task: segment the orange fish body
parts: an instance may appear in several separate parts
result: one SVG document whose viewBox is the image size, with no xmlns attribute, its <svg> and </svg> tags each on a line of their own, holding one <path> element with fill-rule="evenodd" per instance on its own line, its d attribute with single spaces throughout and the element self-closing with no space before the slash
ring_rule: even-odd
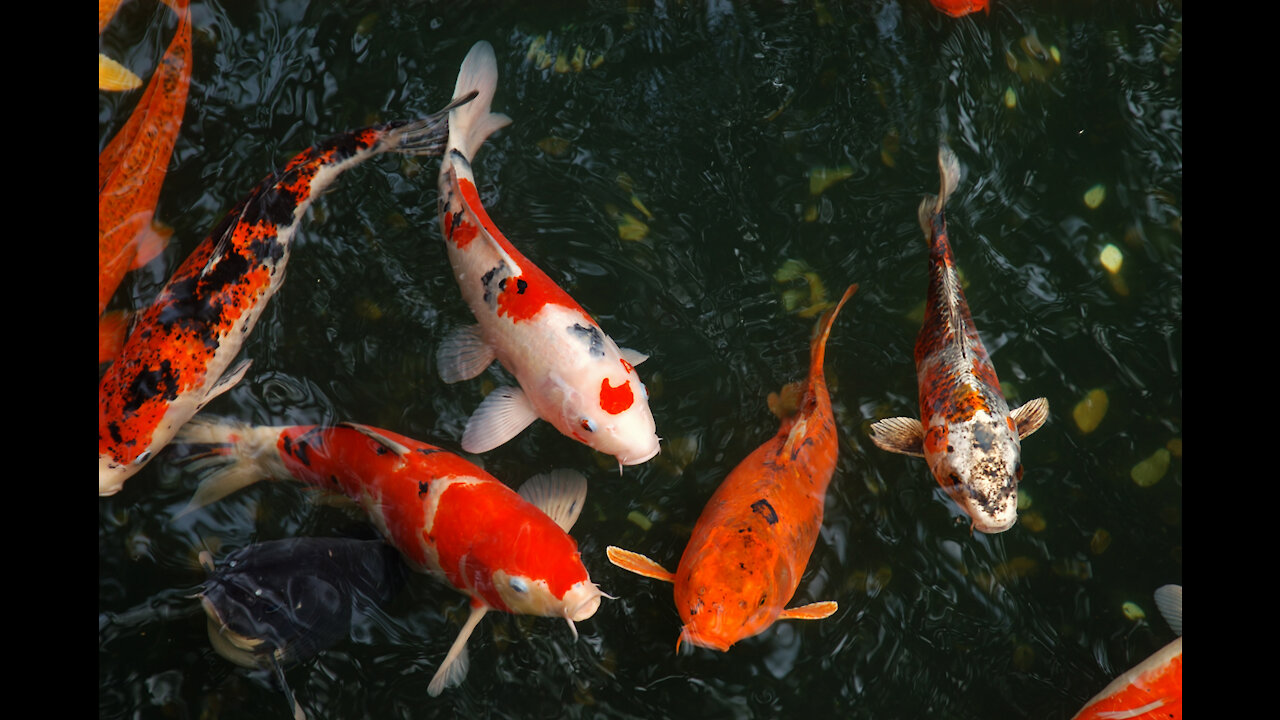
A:
<svg viewBox="0 0 1280 720">
<path fill-rule="evenodd" d="M 248 368 L 247 361 L 223 377 L 271 297 L 283 283 L 292 240 L 313 200 L 342 172 L 380 153 L 439 154 L 445 134 L 443 113 L 412 123 L 391 123 L 342 134 L 319 143 L 297 155 L 283 169 L 268 176 L 238 204 L 182 264 L 151 305 L 140 314 L 120 354 L 100 381 L 100 496 L 113 494 L 171 440 L 179 428 L 210 400 L 234 385 Z"/>
<path fill-rule="evenodd" d="M 184 115 L 190 81 L 192 61 L 190 11 L 187 0 L 179 0 L 175 7 L 179 15 L 178 29 L 130 118 L 99 156 L 99 257 L 100 363 L 109 360 L 121 342 L 119 321 L 102 320 L 103 312 L 126 272 L 146 264 L 163 250 L 168 238 L 152 229 L 152 218 Z"/>
<path fill-rule="evenodd" d="M 471 598 L 471 615 L 427 689 L 432 696 L 464 679 L 467 671 L 465 643 L 476 624 L 488 610 L 563 618 L 577 636 L 574 622 L 592 617 L 604 596 L 583 567 L 576 542 L 568 533 L 585 503 L 586 479 L 574 471 L 558 471 L 529 480 L 518 492 L 466 460 L 440 448 L 389 431 L 357 425 L 270 427 L 254 427 L 197 420 L 182 428 L 181 442 L 214 446 L 214 450 L 191 461 L 208 472 L 184 514 L 261 479 L 296 480 L 321 489 L 344 494 L 359 503 L 387 542 L 395 546 L 414 570 L 433 575 Z"/>
<path fill-rule="evenodd" d="M 1165 585 L 1156 591 L 1156 603 L 1179 637 L 1150 656 L 1140 664 L 1118 676 L 1090 701 L 1074 716 L 1072 720 L 1182 720 L 1182 639 L 1181 634 L 1182 588 L 1178 585 Z"/>
<path fill-rule="evenodd" d="M 684 623 L 679 642 L 725 651 L 738 641 L 764 631 L 778 619 L 822 619 L 837 610 L 836 602 L 821 602 L 796 608 L 786 608 L 797 588 L 815 544 L 822 521 L 825 493 L 835 468 L 838 450 L 837 431 L 823 372 L 825 344 L 836 315 L 858 286 L 849 286 L 836 308 L 826 315 L 812 343 L 808 382 L 797 413 L 783 421 L 777 434 L 755 450 L 728 475 L 704 507 L 674 575 L 647 558 L 612 546 L 607 553 L 614 564 L 642 575 L 674 582 L 677 610 Z"/>
<path fill-rule="evenodd" d="M 973 529 L 986 533 L 999 533 L 1012 527 L 1017 521 L 1017 486 L 1023 474 L 1020 440 L 1039 429 L 1048 417 L 1047 399 L 1037 398 L 1011 411 L 1002 393 L 999 380 L 971 316 L 953 256 L 943 210 L 959 179 L 959 163 L 953 152 L 944 146 L 938 154 L 943 186 L 939 196 L 927 196 L 919 207 L 919 220 L 930 249 L 930 275 L 924 320 L 913 351 L 917 374 L 920 420 L 906 417 L 883 419 L 873 424 L 871 439 L 880 449 L 924 458 L 937 482 L 970 517 Z"/>
<path fill-rule="evenodd" d="M 939 11 L 953 18 L 958 18 L 980 10 L 988 14 L 990 13 L 989 0 L 930 0 L 931 4 Z"/>
</svg>

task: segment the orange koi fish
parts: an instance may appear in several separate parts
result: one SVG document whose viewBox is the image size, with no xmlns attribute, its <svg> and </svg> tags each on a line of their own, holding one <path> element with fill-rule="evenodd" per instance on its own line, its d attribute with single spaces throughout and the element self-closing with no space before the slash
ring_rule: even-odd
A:
<svg viewBox="0 0 1280 720">
<path fill-rule="evenodd" d="M 502 387 L 490 393 L 467 422 L 461 445 L 469 453 L 483 453 L 508 441 L 541 416 L 565 435 L 616 458 L 621 465 L 639 464 L 659 453 L 659 443 L 645 388 L 634 368 L 647 357 L 635 351 L 620 349 L 583 308 L 515 248 L 495 226 L 480 201 L 470 161 L 487 137 L 511 121 L 505 115 L 489 112 L 497 81 L 497 65 L 492 46 L 482 40 L 473 46 L 461 66 L 456 87 L 461 93 L 479 92 L 475 101 L 450 113 L 448 143 L 439 174 L 439 216 L 451 263 L 463 296 L 479 323 L 453 331 L 437 350 L 437 366 L 441 377 L 447 384 L 476 377 L 496 359 L 518 380 L 518 387 Z"/>
<path fill-rule="evenodd" d="M 99 244 L 100 364 L 117 355 L 124 338 L 126 324 L 122 315 L 114 314 L 104 317 L 103 312 L 126 272 L 144 266 L 163 251 L 170 232 L 152 228 L 153 214 L 182 122 L 190 83 L 192 62 L 190 9 L 187 0 L 176 0 L 173 6 L 179 17 L 178 28 L 132 115 L 99 156 Z"/>
<path fill-rule="evenodd" d="M 953 18 L 958 18 L 980 10 L 988 14 L 990 13 L 989 0 L 930 0 L 931 4 L 939 11 Z"/>
<path fill-rule="evenodd" d="M 383 430 L 358 425 L 275 427 L 254 427 L 197 420 L 182 429 L 180 442 L 216 446 L 212 452 L 192 459 L 192 466 L 207 473 L 185 513 L 262 479 L 292 479 L 357 500 L 383 536 L 415 570 L 434 576 L 470 597 L 471 613 L 427 689 L 432 696 L 464 680 L 468 667 L 466 641 L 488 610 L 564 618 L 577 638 L 575 622 L 591 618 L 606 595 L 589 579 L 574 539 L 567 534 L 583 508 L 587 480 L 574 471 L 558 471 L 530 479 L 516 492 L 472 463 L 437 447 Z"/>
<path fill-rule="evenodd" d="M 777 434 L 750 454 L 725 479 L 703 509 L 674 575 L 647 557 L 612 546 L 606 548 L 610 561 L 619 567 L 650 578 L 674 583 L 676 608 L 684 623 L 677 644 L 677 652 L 682 642 L 726 652 L 737 641 L 761 633 L 779 619 L 818 620 L 835 613 L 838 603 L 827 601 L 783 609 L 795 593 L 816 542 L 823 515 L 824 497 L 836 464 L 838 449 L 837 431 L 823 372 L 826 341 L 839 310 L 858 288 L 856 284 L 849 287 L 835 308 L 826 314 L 812 342 L 808 382 L 796 414 L 784 420 Z"/>
<path fill-rule="evenodd" d="M 959 164 L 953 152 L 943 145 L 938 152 L 942 183 L 939 197 L 927 196 L 919 207 L 919 220 L 930 249 L 930 274 L 925 318 L 914 349 L 921 420 L 904 417 L 884 419 L 871 425 L 871 440 L 883 450 L 924 458 L 937 481 L 971 518 L 972 528 L 988 534 L 1010 529 L 1017 520 L 1017 485 L 1023 474 L 1019 441 L 1039 429 L 1048 417 L 1047 399 L 1037 398 L 1010 412 L 994 369 L 972 319 L 957 272 L 944 217 L 944 206 L 959 181 Z"/>
<path fill-rule="evenodd" d="M 297 155 L 280 171 L 271 174 L 242 200 L 176 271 L 154 302 L 141 314 L 120 355 L 100 381 L 100 495 L 113 495 L 173 437 L 177 430 L 209 401 L 236 384 L 249 366 L 246 360 L 224 378 L 224 374 L 270 299 L 283 283 L 291 242 L 310 203 L 342 172 L 382 152 L 421 155 L 437 155 L 443 147 L 445 110 L 420 121 L 391 123 L 341 134 L 321 142 Z"/>
<path fill-rule="evenodd" d="M 1157 606 L 1178 637 L 1135 667 L 1119 676 L 1090 701 L 1074 716 L 1073 720 L 1182 720 L 1182 587 L 1178 585 L 1166 585 L 1157 589 L 1155 596 Z"/>
</svg>

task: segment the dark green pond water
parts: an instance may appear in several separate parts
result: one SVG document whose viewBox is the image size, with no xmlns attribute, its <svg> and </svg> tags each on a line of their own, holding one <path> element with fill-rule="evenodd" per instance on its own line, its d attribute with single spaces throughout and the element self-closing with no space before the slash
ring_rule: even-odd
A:
<svg viewBox="0 0 1280 720">
<path fill-rule="evenodd" d="M 164 258 L 127 277 L 112 307 L 138 309 L 151 300 L 173 269 L 256 182 L 319 138 L 376 122 L 422 116 L 448 102 L 461 58 L 477 39 L 493 43 L 501 72 L 494 107 L 515 120 L 483 147 L 474 166 L 485 206 L 504 233 L 591 312 L 618 343 L 652 355 L 641 368 L 664 449 L 654 460 L 625 472 L 541 422 L 479 461 L 511 485 L 551 468 L 572 467 L 589 475 L 588 507 L 573 530 L 591 577 L 613 596 L 573 639 L 562 621 L 490 613 L 470 639 L 471 672 L 463 684 L 431 699 L 426 687 L 466 616 L 466 598 L 433 578 L 415 575 L 387 607 L 358 616 L 349 638 L 286 674 L 309 718 L 616 717 L 1068 718 L 1111 679 L 1174 638 L 1150 600 L 1156 586 L 1182 582 L 1182 105 L 1181 2 L 995 2 L 991 13 L 951 20 L 922 0 L 632 3 L 200 2 L 193 6 L 195 66 L 186 116 L 156 214 L 176 230 Z M 452 327 L 473 321 L 452 276 L 435 216 L 437 160 L 379 158 L 349 172 L 315 206 L 295 243 L 286 281 L 241 352 L 254 363 L 245 380 L 206 412 L 260 424 L 362 422 L 457 450 L 465 420 L 501 373 L 447 387 L 436 376 L 434 350 Z M 295 484 L 261 484 L 174 522 L 198 482 L 171 447 L 99 507 L 99 716 L 106 718 L 282 718 L 289 707 L 264 674 L 239 669 L 212 652 L 194 593 L 204 578 L 195 554 L 299 535 L 368 535 L 367 524 L 345 509 L 315 502 Z M 704 503 L 726 474 L 778 428 L 765 396 L 804 374 L 812 320 L 786 308 L 806 283 L 775 279 L 788 260 L 804 262 L 834 299 L 849 282 L 862 284 L 833 329 L 826 365 L 841 431 L 840 461 L 827 498 L 824 526 L 794 603 L 836 599 L 840 610 L 822 622 L 783 622 L 725 652 L 674 653 L 679 626 L 670 588 L 609 565 L 604 547 L 619 544 L 674 568 Z M 938 191 L 938 141 L 956 150 L 965 173 L 947 215 L 973 314 L 1012 404 L 1046 395 L 1051 420 L 1024 443 L 1021 522 L 1003 535 L 975 535 L 920 460 L 882 452 L 867 439 L 870 421 L 918 412 L 912 352 L 926 286 L 926 250 L 915 216 L 922 194 Z M 128 0 L 100 40 L 100 49 L 147 79 L 177 26 L 172 12 L 152 0 Z M 99 96 L 99 149 L 125 122 L 141 92 Z M 1097 428 L 1084 433 L 1072 409 L 1097 389 L 1109 404 Z M 1155 484 L 1139 485 L 1132 474 L 1165 462 Z M 1115 275 L 1101 261 L 1109 244 L 1123 260 Z M 1126 617 L 1127 601 L 1146 611 L 1145 621 Z"/>
</svg>

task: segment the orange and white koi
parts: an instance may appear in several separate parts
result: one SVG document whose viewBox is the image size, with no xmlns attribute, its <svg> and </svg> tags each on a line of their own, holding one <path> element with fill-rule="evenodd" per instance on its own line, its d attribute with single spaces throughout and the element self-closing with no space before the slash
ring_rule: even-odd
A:
<svg viewBox="0 0 1280 720">
<path fill-rule="evenodd" d="M 704 507 L 674 574 L 643 555 L 609 546 L 606 553 L 613 564 L 643 576 L 674 583 L 675 602 L 683 624 L 677 646 L 686 641 L 694 645 L 724 651 L 740 640 L 761 633 L 779 619 L 817 620 L 830 616 L 839 608 L 834 600 L 786 608 L 799 585 L 822 523 L 825 495 L 836 465 L 838 450 L 837 430 L 823 371 L 826 341 L 838 312 L 859 286 L 851 285 L 833 310 L 826 313 L 811 344 L 808 380 L 797 413 L 783 420 L 777 435 L 751 453 L 726 478 Z"/>
<path fill-rule="evenodd" d="M 99 363 L 107 362 L 118 353 L 125 336 L 126 322 L 121 314 L 102 315 L 127 271 L 144 266 L 162 252 L 171 233 L 166 229 L 153 227 L 153 214 L 183 120 L 192 70 L 191 13 L 187 0 L 170 0 L 179 18 L 178 29 L 129 119 L 99 155 Z M 100 54 L 100 79 L 104 57 Z M 100 26 L 102 22 L 102 8 L 100 4 Z"/>
<path fill-rule="evenodd" d="M 518 492 L 454 453 L 389 431 L 349 424 L 337 426 L 253 427 L 196 420 L 181 430 L 180 442 L 215 446 L 213 452 L 191 459 L 191 465 L 207 473 L 185 513 L 264 478 L 293 479 L 358 501 L 387 542 L 396 547 L 414 570 L 435 576 L 470 597 L 470 615 L 427 689 L 432 696 L 464 679 L 468 669 L 467 638 L 487 611 L 565 618 L 577 639 L 576 622 L 591 618 L 606 595 L 592 582 L 582 563 L 576 542 L 568 533 L 585 503 L 586 479 L 574 471 L 556 471 L 529 479 Z"/>
<path fill-rule="evenodd" d="M 926 196 L 919 208 L 919 220 L 930 249 L 930 276 L 924 322 L 914 348 L 921 419 L 901 417 L 880 420 L 871 426 L 871 440 L 883 450 L 924 458 L 937 481 L 971 518 L 972 528 L 988 534 L 1010 529 L 1017 520 L 1017 486 L 1023 476 L 1020 441 L 1041 427 L 1049 415 L 1047 399 L 1036 398 L 1010 412 L 994 369 L 975 326 L 959 278 L 948 237 L 943 208 L 959 181 L 959 164 L 953 152 L 943 145 L 938 153 L 942 180 L 940 196 Z"/>
<path fill-rule="evenodd" d="M 456 279 L 479 324 L 454 330 L 438 348 L 437 363 L 441 378 L 448 384 L 476 377 L 496 359 L 518 380 L 518 387 L 502 387 L 490 393 L 468 421 L 461 444 L 470 453 L 486 452 L 508 441 L 541 416 L 563 434 L 618 459 L 620 465 L 640 464 L 658 454 L 659 443 L 645 388 L 634 368 L 647 356 L 619 348 L 582 307 L 514 247 L 493 223 L 480 201 L 470 161 L 491 132 L 509 124 L 510 118 L 490 111 L 497 82 L 497 65 L 492 46 L 482 40 L 473 46 L 461 66 L 456 87 L 461 93 L 478 92 L 476 100 L 450 114 L 448 145 L 441 164 L 438 201 L 441 226 Z"/>
<path fill-rule="evenodd" d="M 1178 585 L 1166 585 L 1156 589 L 1155 598 L 1157 606 L 1178 637 L 1138 665 L 1119 676 L 1090 701 L 1074 716 L 1072 720 L 1182 720 L 1182 587 Z"/>
<path fill-rule="evenodd" d="M 421 121 L 392 123 L 344 133 L 321 142 L 297 155 L 281 170 L 268 176 L 241 201 L 176 271 L 154 302 L 140 315 L 122 351 L 100 381 L 100 495 L 112 495 L 167 444 L 181 426 L 213 398 L 232 387 L 247 372 L 248 360 L 223 376 L 270 299 L 283 283 L 291 242 L 313 200 L 342 172 L 382 152 L 422 155 L 438 154 L 443 146 L 445 110 Z"/>
</svg>

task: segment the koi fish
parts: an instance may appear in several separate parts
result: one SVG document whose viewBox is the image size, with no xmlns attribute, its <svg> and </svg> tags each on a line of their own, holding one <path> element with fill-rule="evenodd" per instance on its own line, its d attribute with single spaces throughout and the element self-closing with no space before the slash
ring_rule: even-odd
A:
<svg viewBox="0 0 1280 720">
<path fill-rule="evenodd" d="M 321 142 L 297 155 L 282 170 L 270 174 L 241 201 L 176 271 L 154 302 L 140 316 L 122 351 L 100 381 L 100 495 L 112 495 L 174 437 L 176 431 L 208 402 L 236 384 L 248 370 L 248 360 L 223 376 L 270 299 L 283 283 L 291 242 L 310 203 L 342 172 L 382 152 L 433 156 L 441 151 L 444 134 L 444 110 L 420 121 L 391 123 L 345 133 Z"/>
<path fill-rule="evenodd" d="M 988 14 L 990 13 L 989 0 L 930 0 L 931 4 L 938 10 L 944 14 L 954 18 L 958 18 L 980 10 Z"/>
<path fill-rule="evenodd" d="M 480 201 L 470 161 L 489 134 L 511 122 L 509 117 L 489 111 L 497 83 L 497 64 L 491 44 L 483 41 L 474 44 L 461 66 L 456 86 L 462 93 L 478 92 L 475 102 L 450 113 L 448 143 L 439 174 L 439 214 L 450 261 L 463 295 L 479 324 L 454 330 L 436 352 L 439 375 L 448 384 L 476 377 L 496 359 L 517 378 L 518 387 L 502 387 L 490 393 L 467 422 L 461 444 L 468 453 L 483 453 L 509 441 L 540 416 L 563 434 L 604 453 L 616 456 L 620 466 L 643 463 L 658 453 L 659 443 L 645 388 L 634 368 L 647 357 L 635 351 L 620 349 L 583 308 L 515 248 L 495 226 Z"/>
<path fill-rule="evenodd" d="M 1149 720 L 1181 720 L 1182 714 L 1182 587 L 1178 585 L 1166 585 L 1157 589 L 1155 596 L 1157 606 L 1178 637 L 1135 667 L 1122 674 L 1095 696 L 1074 716 L 1072 720 L 1122 720 L 1142 718 Z"/>
<path fill-rule="evenodd" d="M 838 450 L 837 431 L 823 372 L 826 341 L 839 310 L 857 289 L 856 283 L 848 288 L 837 305 L 825 315 L 811 344 L 809 376 L 797 413 L 784 419 L 777 434 L 750 454 L 724 480 L 702 511 L 674 575 L 643 555 L 611 546 L 606 551 L 612 564 L 643 576 L 673 583 L 676 606 L 683 623 L 676 650 L 686 641 L 694 645 L 724 651 L 740 640 L 761 633 L 779 619 L 816 620 L 826 618 L 838 609 L 836 601 L 824 601 L 785 609 L 795 593 L 816 542 L 822 521 L 825 493 L 835 468 Z"/>
<path fill-rule="evenodd" d="M 181 442 L 217 446 L 212 453 L 191 459 L 192 466 L 207 473 L 185 513 L 263 478 L 293 479 L 356 499 L 387 541 L 398 549 L 412 569 L 435 576 L 470 597 L 470 615 L 427 689 L 432 696 L 464 680 L 468 666 L 466 640 L 488 610 L 565 618 L 577 640 L 576 622 L 591 618 L 606 595 L 591 581 L 581 561 L 576 542 L 568 533 L 585 503 L 586 479 L 574 471 L 559 471 L 531 478 L 516 492 L 475 465 L 440 448 L 384 430 L 349 424 L 332 427 L 252 427 L 195 420 L 181 430 Z"/>
<path fill-rule="evenodd" d="M 187 0 L 177 0 L 170 5 L 179 15 L 179 27 L 130 118 L 99 155 L 99 363 L 107 362 L 119 352 L 127 326 L 121 314 L 102 315 L 127 271 L 144 266 L 163 251 L 171 231 L 153 226 L 153 214 L 183 119 L 191 76 L 192 61 L 190 8 Z M 100 53 L 100 85 L 104 58 Z"/>
<path fill-rule="evenodd" d="M 200 563 L 210 573 L 199 595 L 207 620 L 208 633 L 212 647 L 226 659 L 242 667 L 272 670 L 286 696 L 296 719 L 305 717 L 285 678 L 284 669 L 309 658 L 349 635 L 354 607 L 384 605 L 405 582 L 408 569 L 395 549 L 383 541 L 343 538 L 299 537 L 266 542 L 244 547 L 226 556 L 218 568 L 207 550 L 200 554 Z"/>
<path fill-rule="evenodd" d="M 953 152 L 943 145 L 938 152 L 942 183 L 939 197 L 926 196 L 919 208 L 919 220 L 930 249 L 930 275 L 925 318 L 914 349 L 921 420 L 905 417 L 882 419 L 871 426 L 871 440 L 883 450 L 924 458 L 937 481 L 971 518 L 972 528 L 985 533 L 997 533 L 1011 528 L 1017 519 L 1017 485 L 1023 474 L 1019 441 L 1039 429 L 1048 417 L 1048 400 L 1036 398 L 1010 412 L 994 369 L 972 319 L 957 272 L 944 217 L 944 206 L 959 181 L 959 164 Z"/>
</svg>

